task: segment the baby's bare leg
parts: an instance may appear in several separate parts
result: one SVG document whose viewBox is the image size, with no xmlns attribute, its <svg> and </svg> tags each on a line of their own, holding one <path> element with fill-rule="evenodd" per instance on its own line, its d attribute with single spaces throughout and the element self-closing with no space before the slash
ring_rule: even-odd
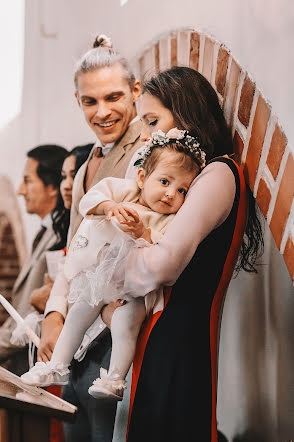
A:
<svg viewBox="0 0 294 442">
<path fill-rule="evenodd" d="M 118 374 L 121 379 L 125 379 L 134 357 L 137 339 L 143 321 L 144 321 L 146 314 L 144 298 L 135 298 L 124 305 L 116 309 L 113 315 L 111 323 L 112 345 L 112 351 L 108 375 Z"/>
</svg>

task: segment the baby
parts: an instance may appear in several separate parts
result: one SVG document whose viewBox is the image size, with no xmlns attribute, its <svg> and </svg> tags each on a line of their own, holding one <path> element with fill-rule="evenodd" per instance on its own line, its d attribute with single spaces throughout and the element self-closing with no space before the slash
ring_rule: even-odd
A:
<svg viewBox="0 0 294 442">
<path fill-rule="evenodd" d="M 94 186 L 80 201 L 80 211 L 84 218 L 76 234 L 72 240 L 67 254 L 63 271 L 56 280 L 52 290 L 67 291 L 70 308 L 62 331 L 56 345 L 50 362 L 38 362 L 26 373 L 20 377 L 26 384 L 40 386 L 65 385 L 68 381 L 70 363 L 87 330 L 99 315 L 103 306 L 114 300 L 120 299 L 127 302 L 115 310 L 111 321 L 112 353 L 108 372 L 101 367 L 100 375 L 89 389 L 89 393 L 96 398 L 105 397 L 121 401 L 126 384 L 125 378 L 132 363 L 138 335 L 144 320 L 151 310 L 155 311 L 163 309 L 163 298 L 162 289 L 147 294 L 141 297 L 133 298 L 124 290 L 124 274 L 133 270 L 126 267 L 128 253 L 132 247 L 145 247 L 160 240 L 170 222 L 183 203 L 187 192 L 192 182 L 205 165 L 205 152 L 201 150 L 198 141 L 186 131 L 173 129 L 166 134 L 161 131 L 153 133 L 151 139 L 146 143 L 135 164 L 139 167 L 136 180 L 109 178 L 104 179 Z"/>
</svg>

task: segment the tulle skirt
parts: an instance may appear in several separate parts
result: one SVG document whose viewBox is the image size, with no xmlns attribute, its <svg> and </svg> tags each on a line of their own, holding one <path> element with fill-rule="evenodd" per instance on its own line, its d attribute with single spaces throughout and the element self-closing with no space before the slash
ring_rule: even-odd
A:
<svg viewBox="0 0 294 442">
<path fill-rule="evenodd" d="M 103 301 L 107 304 L 118 299 L 129 300 L 133 299 L 124 290 L 125 271 L 131 271 L 131 269 L 127 269 L 127 258 L 130 250 L 134 247 L 147 247 L 151 245 L 143 239 L 135 239 L 129 234 L 122 232 L 117 232 L 110 244 L 105 244 L 99 252 L 97 258 L 97 264 L 92 265 L 79 273 L 71 280 L 70 290 L 68 299 L 69 303 L 74 303 L 82 301 L 87 301 L 92 307 Z"/>
</svg>

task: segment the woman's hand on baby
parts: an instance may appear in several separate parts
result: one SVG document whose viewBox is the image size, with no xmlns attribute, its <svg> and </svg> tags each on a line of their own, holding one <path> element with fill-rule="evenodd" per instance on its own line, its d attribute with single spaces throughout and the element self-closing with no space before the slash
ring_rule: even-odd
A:
<svg viewBox="0 0 294 442">
<path fill-rule="evenodd" d="M 111 326 L 111 322 L 114 311 L 118 308 L 124 305 L 126 301 L 118 300 L 116 301 L 115 301 L 105 305 L 102 309 L 101 312 L 101 316 L 103 321 L 109 329 Z"/>
</svg>

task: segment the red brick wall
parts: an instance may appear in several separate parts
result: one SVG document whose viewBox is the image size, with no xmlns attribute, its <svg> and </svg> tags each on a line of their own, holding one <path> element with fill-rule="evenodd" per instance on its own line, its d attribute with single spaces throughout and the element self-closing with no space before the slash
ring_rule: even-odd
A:
<svg viewBox="0 0 294 442">
<path fill-rule="evenodd" d="M 0 293 L 4 296 L 9 300 L 11 299 L 11 293 L 14 282 L 20 270 L 19 257 L 16 248 L 15 241 L 11 226 L 8 219 L 6 215 L 0 212 Z M 8 315 L 5 309 L 0 304 L 0 326 L 4 321 Z"/>
<path fill-rule="evenodd" d="M 1 176 L 0 179 L 0 293 L 8 299 L 10 300 L 12 287 L 21 267 L 26 259 L 27 253 L 27 249 L 22 219 L 15 190 L 12 184 L 8 178 Z M 0 325 L 3 323 L 7 316 L 6 312 L 0 304 Z"/>
<path fill-rule="evenodd" d="M 154 41 L 142 51 L 135 62 L 135 71 L 139 78 L 143 79 L 159 71 L 177 64 L 190 66 L 203 74 L 210 82 L 217 92 L 227 121 L 231 128 L 234 141 L 235 150 L 238 155 L 248 183 L 270 228 L 278 248 L 283 256 L 292 280 L 294 280 L 294 166 L 293 149 L 288 145 L 287 138 L 282 129 L 267 100 L 262 95 L 256 84 L 224 45 L 207 35 L 193 30 L 181 30 L 171 32 Z"/>
</svg>

